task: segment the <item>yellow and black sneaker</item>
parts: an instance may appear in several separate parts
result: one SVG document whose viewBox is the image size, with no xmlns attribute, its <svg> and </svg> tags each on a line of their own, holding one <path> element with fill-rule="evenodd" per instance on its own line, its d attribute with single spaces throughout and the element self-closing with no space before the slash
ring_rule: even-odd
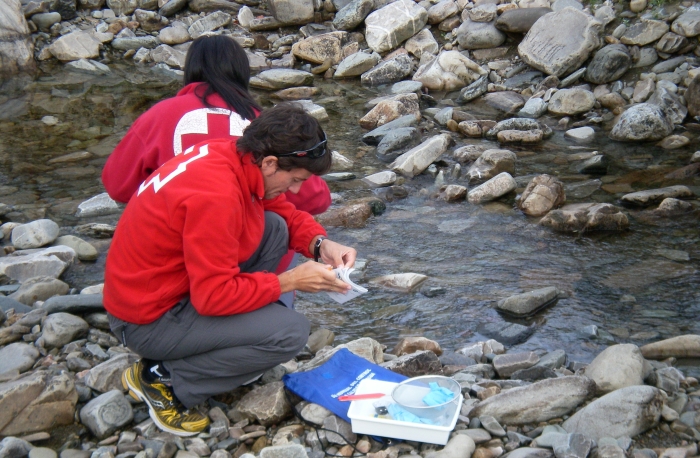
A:
<svg viewBox="0 0 700 458">
<path fill-rule="evenodd" d="M 209 418 L 196 411 L 186 409 L 175 396 L 171 388 L 158 379 L 153 382 L 145 381 L 142 374 L 143 368 L 141 359 L 123 372 L 122 381 L 124 387 L 134 399 L 145 402 L 149 407 L 149 413 L 151 418 L 160 429 L 178 436 L 190 436 L 202 432 L 209 424 Z"/>
</svg>

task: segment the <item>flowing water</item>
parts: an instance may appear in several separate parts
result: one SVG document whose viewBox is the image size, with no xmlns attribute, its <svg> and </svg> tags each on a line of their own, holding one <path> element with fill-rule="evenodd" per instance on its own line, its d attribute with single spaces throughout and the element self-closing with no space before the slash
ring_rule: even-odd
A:
<svg viewBox="0 0 700 458">
<path fill-rule="evenodd" d="M 625 233 L 557 234 L 516 210 L 513 198 L 481 206 L 464 203 L 447 203 L 436 199 L 437 187 L 430 173 L 405 181 L 409 197 L 387 202 L 385 214 L 371 218 L 364 229 L 329 228 L 332 239 L 355 247 L 367 264 L 361 281 L 371 292 L 341 306 L 322 295 L 299 294 L 297 305 L 316 325 L 334 330 L 338 343 L 369 335 L 391 348 L 401 336 L 422 335 L 438 341 L 446 349 L 457 349 L 467 343 L 486 338 L 477 332 L 478 325 L 489 322 L 514 321 L 537 328 L 527 341 L 510 349 L 544 351 L 564 349 L 572 360 L 587 361 L 613 342 L 643 343 L 687 333 L 700 334 L 700 276 L 700 234 L 697 214 L 670 218 L 656 218 L 648 211 L 628 210 L 632 229 Z M 0 201 L 16 209 L 5 218 L 22 222 L 47 216 L 66 228 L 90 222 L 117 223 L 118 215 L 82 219 L 74 216 L 79 203 L 104 191 L 99 175 L 106 158 L 133 120 L 156 102 L 175 93 L 181 82 L 144 68 L 115 63 L 113 76 L 96 77 L 50 68 L 38 78 L 16 78 L 4 81 L 0 90 Z M 566 184 L 567 202 L 617 202 L 624 193 L 684 183 L 700 196 L 700 177 L 669 179 L 665 175 L 687 165 L 698 144 L 699 132 L 689 131 L 691 146 L 669 152 L 648 144 L 622 144 L 608 140 L 603 131 L 596 133 L 597 142 L 583 147 L 568 142 L 560 131 L 537 147 L 511 148 L 519 156 L 515 175 L 522 189 L 533 175 L 545 173 L 557 176 Z M 352 171 L 358 178 L 387 168 L 361 140 L 362 131 L 357 122 L 368 110 L 365 105 L 369 99 L 388 93 L 388 88 L 365 88 L 356 81 L 317 81 L 324 93 L 313 100 L 325 107 L 331 119 L 324 124 L 333 147 L 354 162 Z M 499 315 L 492 306 L 497 299 L 544 286 L 557 286 L 567 296 L 529 320 L 515 320 Z M 382 275 L 414 271 L 429 277 L 420 292 L 403 293 L 367 284 L 367 280 Z M 95 264 L 80 264 L 69 271 L 67 281 L 79 288 L 102 281 L 107 240 L 90 240 L 103 253 Z M 577 154 L 596 150 L 603 152 L 612 160 L 606 177 L 581 176 L 571 169 Z M 374 195 L 360 180 L 332 181 L 329 186 L 345 200 Z M 501 119 L 503 115 L 477 102 L 458 108 L 482 119 Z M 466 184 L 464 178 L 449 178 L 454 164 L 449 153 L 437 164 L 449 183 Z M 431 94 L 439 107 L 452 105 L 455 94 Z M 684 361 L 680 367 L 700 376 L 700 362 Z M 460 138 L 455 146 L 471 143 L 499 147 L 486 141 Z M 582 331 L 591 324 L 599 328 L 599 337 L 590 337 Z M 40 120 L 49 114 L 61 122 L 51 127 Z M 270 106 L 269 94 L 258 92 L 257 97 L 264 106 Z M 559 119 L 543 119 L 554 127 Z M 423 134 L 437 134 L 437 126 Z"/>
</svg>

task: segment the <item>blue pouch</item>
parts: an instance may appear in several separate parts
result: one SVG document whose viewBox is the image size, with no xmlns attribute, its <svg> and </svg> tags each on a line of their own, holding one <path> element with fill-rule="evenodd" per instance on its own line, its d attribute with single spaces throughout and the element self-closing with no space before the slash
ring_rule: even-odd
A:
<svg viewBox="0 0 700 458">
<path fill-rule="evenodd" d="M 330 359 L 320 366 L 309 371 L 289 374 L 283 377 L 283 382 L 288 389 L 305 400 L 321 405 L 346 421 L 351 422 L 347 415 L 350 402 L 337 400 L 338 396 L 352 394 L 361 380 L 368 378 L 397 383 L 408 378 L 405 376 L 381 367 L 362 358 L 343 348 L 336 352 Z"/>
</svg>

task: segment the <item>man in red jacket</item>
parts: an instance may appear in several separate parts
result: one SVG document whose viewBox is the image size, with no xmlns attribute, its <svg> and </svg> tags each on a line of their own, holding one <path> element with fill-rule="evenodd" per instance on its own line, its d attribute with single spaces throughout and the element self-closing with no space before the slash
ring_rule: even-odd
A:
<svg viewBox="0 0 700 458">
<path fill-rule="evenodd" d="M 205 430 L 209 419 L 191 408 L 210 397 L 251 381 L 268 369 L 295 356 L 307 342 L 310 325 L 304 316 L 277 303 L 281 294 L 296 290 L 311 292 L 329 291 L 344 292 L 351 288 L 332 273 L 330 266 L 353 266 L 357 251 L 325 238 L 327 232 L 306 212 L 298 211 L 284 196 L 285 191 L 297 192 L 306 178 L 328 172 L 332 164 L 326 137 L 318 122 L 295 104 L 280 104 L 257 117 L 238 140 L 218 139 L 195 145 L 158 168 L 139 188 L 122 215 L 108 254 L 105 276 L 104 301 L 114 334 L 143 358 L 123 373 L 122 381 L 133 397 L 148 403 L 150 416 L 161 429 L 184 437 Z M 324 263 L 308 262 L 278 275 L 273 273 L 288 248 Z"/>
</svg>

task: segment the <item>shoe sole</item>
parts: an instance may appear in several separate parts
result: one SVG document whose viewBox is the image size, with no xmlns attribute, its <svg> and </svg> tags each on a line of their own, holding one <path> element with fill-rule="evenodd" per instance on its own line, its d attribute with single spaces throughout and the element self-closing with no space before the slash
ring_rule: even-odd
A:
<svg viewBox="0 0 700 458">
<path fill-rule="evenodd" d="M 172 428 L 162 422 L 155 413 L 154 409 L 145 395 L 138 388 L 131 384 L 126 375 L 126 371 L 124 371 L 121 378 L 123 387 L 128 391 L 130 396 L 136 400 L 144 402 L 149 408 L 149 416 L 160 429 L 169 433 L 182 437 L 187 437 L 199 434 L 196 432 L 189 432 Z"/>
</svg>

